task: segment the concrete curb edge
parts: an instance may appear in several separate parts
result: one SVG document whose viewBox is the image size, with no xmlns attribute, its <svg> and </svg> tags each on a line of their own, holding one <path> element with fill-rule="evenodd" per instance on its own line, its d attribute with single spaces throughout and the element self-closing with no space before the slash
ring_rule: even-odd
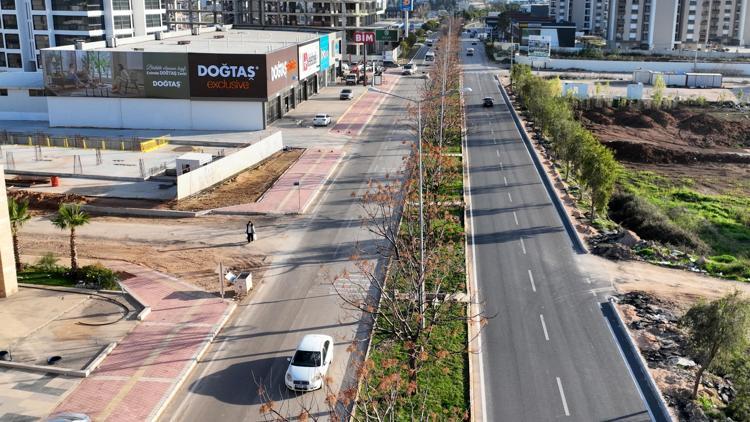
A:
<svg viewBox="0 0 750 422">
<path fill-rule="evenodd" d="M 112 342 L 107 345 L 83 370 L 76 370 L 46 365 L 27 364 L 23 363 L 8 361 L 0 361 L 0 367 L 2 367 L 33 372 L 48 373 L 73 377 L 86 378 L 95 370 L 112 350 L 117 346 L 118 342 Z"/>
</svg>

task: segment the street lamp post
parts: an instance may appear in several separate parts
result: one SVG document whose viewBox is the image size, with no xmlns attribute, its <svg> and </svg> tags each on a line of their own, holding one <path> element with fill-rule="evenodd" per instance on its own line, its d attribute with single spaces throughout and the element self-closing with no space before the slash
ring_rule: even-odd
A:
<svg viewBox="0 0 750 422">
<path fill-rule="evenodd" d="M 450 90 L 439 95 L 422 99 L 415 99 L 402 96 L 370 87 L 369 91 L 387 95 L 402 99 L 416 104 L 418 111 L 418 149 L 419 189 L 420 251 L 420 284 L 419 288 L 420 304 L 420 314 L 422 315 L 421 326 L 425 327 L 424 315 L 426 302 L 425 283 L 425 259 L 424 224 L 423 178 L 422 141 L 422 129 L 421 106 L 423 102 L 441 98 L 458 93 L 465 93 L 472 92 L 471 88 L 456 89 Z"/>
</svg>

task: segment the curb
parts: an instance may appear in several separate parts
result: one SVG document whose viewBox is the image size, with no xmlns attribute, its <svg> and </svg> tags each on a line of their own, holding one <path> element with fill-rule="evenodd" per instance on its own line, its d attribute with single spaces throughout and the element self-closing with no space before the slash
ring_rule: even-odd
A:
<svg viewBox="0 0 750 422">
<path fill-rule="evenodd" d="M 50 373 L 73 377 L 86 378 L 97 368 L 110 352 L 117 346 L 118 342 L 111 342 L 82 370 L 77 370 L 69 369 L 47 365 L 38 365 L 21 363 L 9 361 L 0 361 L 0 367 L 43 373 Z"/>
<path fill-rule="evenodd" d="M 124 285 L 121 283 L 119 283 L 122 291 L 132 297 L 142 308 L 136 317 L 139 321 L 143 321 L 151 312 L 151 307 L 144 302 L 139 296 L 130 290 Z"/>
<path fill-rule="evenodd" d="M 158 421 L 161 415 L 171 403 L 179 390 L 188 378 L 192 371 L 208 350 L 213 341 L 228 321 L 233 314 L 237 307 L 236 303 L 230 302 L 221 320 L 216 325 L 209 337 L 205 340 L 196 354 L 191 358 L 191 362 L 182 372 L 178 381 L 174 384 L 166 397 L 162 399 L 161 404 L 151 412 L 148 421 Z"/>
<path fill-rule="evenodd" d="M 101 215 L 136 217 L 176 218 L 192 218 L 201 216 L 209 213 L 211 211 L 199 211 L 195 212 L 191 211 L 165 210 L 158 209 L 106 207 L 87 205 L 82 205 L 81 208 L 85 211 L 92 214 Z"/>
<path fill-rule="evenodd" d="M 665 422 L 673 420 L 668 410 L 667 405 L 661 392 L 651 374 L 645 361 L 639 351 L 613 299 L 611 298 L 600 305 L 611 332 L 626 365 L 637 387 L 652 420 L 658 422 Z"/>
<path fill-rule="evenodd" d="M 558 195 L 554 185 L 548 175 L 537 152 L 522 125 L 519 117 L 505 89 L 499 79 L 495 76 L 500 91 L 514 121 L 516 128 L 520 135 L 529 154 L 550 198 L 554 205 L 570 238 L 576 252 L 580 254 L 587 254 L 588 250 L 577 231 L 571 218 Z"/>
</svg>

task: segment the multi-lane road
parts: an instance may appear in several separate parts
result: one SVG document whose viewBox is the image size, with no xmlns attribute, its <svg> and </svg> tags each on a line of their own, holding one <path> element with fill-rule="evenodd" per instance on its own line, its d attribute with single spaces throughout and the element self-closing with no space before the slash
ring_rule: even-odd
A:
<svg viewBox="0 0 750 422">
<path fill-rule="evenodd" d="M 474 90 L 466 98 L 468 161 L 470 188 L 471 249 L 475 255 L 475 272 L 481 304 L 487 315 L 494 316 L 481 333 L 481 368 L 474 373 L 481 378 L 484 420 L 489 421 L 648 421 L 650 417 L 639 392 L 604 320 L 599 306 L 608 287 L 586 277 L 576 265 L 571 241 L 532 161 L 500 93 L 495 77 L 499 72 L 496 66 L 489 66 L 481 42 L 471 46 L 472 39 L 462 39 L 463 85 Z M 495 107 L 482 108 L 482 97 L 494 97 Z M 465 55 L 468 47 L 476 48 L 476 56 Z"/>
</svg>

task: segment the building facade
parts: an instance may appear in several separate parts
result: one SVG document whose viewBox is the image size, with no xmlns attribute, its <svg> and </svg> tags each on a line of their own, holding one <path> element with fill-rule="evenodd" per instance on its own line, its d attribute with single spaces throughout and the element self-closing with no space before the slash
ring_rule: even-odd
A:
<svg viewBox="0 0 750 422">
<path fill-rule="evenodd" d="M 0 11 L 2 15 L 2 28 L 3 48 L 0 52 L 0 71 L 36 71 L 41 65 L 39 53 L 44 48 L 74 44 L 78 40 L 89 42 L 108 40 L 145 35 L 166 30 L 163 20 L 165 12 L 160 0 L 1 0 Z"/>
<path fill-rule="evenodd" d="M 678 0 L 613 0 L 612 11 L 610 18 L 610 27 L 608 33 L 608 38 L 614 47 L 630 49 L 672 49 L 675 43 L 675 26 L 678 10 Z"/>
<path fill-rule="evenodd" d="M 549 13 L 551 17 L 560 22 L 572 22 L 576 24 L 577 31 L 590 35 L 598 35 L 605 36 L 607 32 L 610 5 L 608 0 L 550 0 L 549 7 Z"/>
<path fill-rule="evenodd" d="M 746 45 L 750 42 L 747 25 L 749 18 L 750 8 L 747 0 L 682 0 L 678 7 L 675 32 L 677 41 L 687 48 L 693 48 L 698 45 L 714 44 L 729 45 Z"/>
</svg>

